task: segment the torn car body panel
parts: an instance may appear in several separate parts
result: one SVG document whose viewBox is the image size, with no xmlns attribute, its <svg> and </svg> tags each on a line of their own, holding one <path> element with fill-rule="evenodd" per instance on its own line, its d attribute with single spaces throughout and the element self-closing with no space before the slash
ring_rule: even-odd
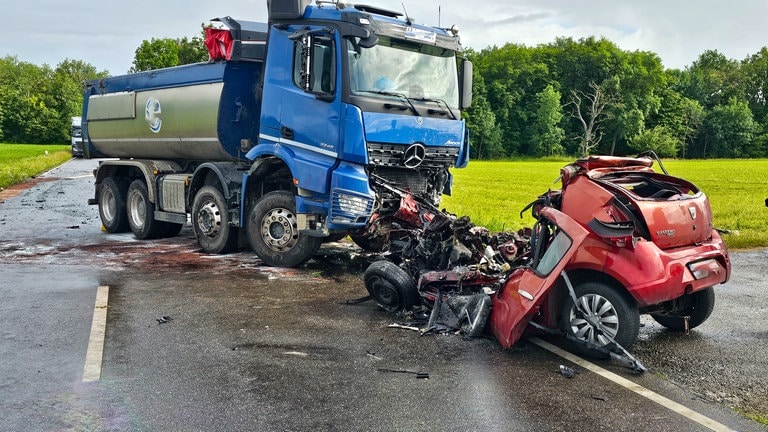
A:
<svg viewBox="0 0 768 432">
<path fill-rule="evenodd" d="M 538 308 L 555 284 L 562 271 L 588 235 L 588 231 L 563 213 L 551 208 L 543 208 L 541 212 L 542 217 L 554 225 L 552 231 L 539 235 L 539 240 L 548 243 L 542 246 L 542 252 L 539 259 L 534 255 L 532 266 L 517 269 L 510 274 L 501 289 L 495 294 L 490 319 L 490 330 L 496 337 L 504 348 L 509 348 L 519 340 Z M 534 231 L 534 236 L 548 228 L 539 225 Z"/>
</svg>

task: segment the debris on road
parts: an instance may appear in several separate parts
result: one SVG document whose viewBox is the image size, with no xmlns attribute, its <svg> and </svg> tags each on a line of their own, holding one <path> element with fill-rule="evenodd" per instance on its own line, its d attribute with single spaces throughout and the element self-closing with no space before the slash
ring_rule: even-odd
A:
<svg viewBox="0 0 768 432">
<path fill-rule="evenodd" d="M 380 372 L 396 373 L 400 373 L 411 374 L 415 375 L 415 378 L 420 379 L 429 379 L 430 377 L 428 372 L 419 371 L 415 371 L 395 369 L 380 368 L 376 370 Z"/>
<path fill-rule="evenodd" d="M 583 352 L 597 353 L 641 373 L 646 368 L 625 350 L 638 338 L 640 313 L 647 313 L 672 331 L 687 331 L 708 319 L 714 300 L 712 286 L 729 280 L 730 264 L 724 243 L 711 223 L 711 210 L 706 196 L 687 180 L 670 176 L 654 153 L 648 152 L 635 158 L 595 156 L 580 159 L 561 168 L 561 190 L 547 190 L 522 211 L 531 210 L 536 222 L 532 229 L 491 234 L 487 229 L 475 226 L 467 216 L 459 217 L 437 209 L 427 197 L 421 197 L 372 175 L 373 187 L 388 192 L 389 200 L 379 203 L 364 232 L 351 236 L 360 247 L 382 251 L 382 260 L 374 262 L 364 271 L 364 284 L 371 297 L 384 310 L 413 316 L 404 326 L 418 328 L 421 333 L 459 332 L 473 338 L 489 330 L 506 349 L 516 343 L 524 334 L 545 332 L 563 335 Z M 663 174 L 650 169 L 657 161 Z"/>
</svg>

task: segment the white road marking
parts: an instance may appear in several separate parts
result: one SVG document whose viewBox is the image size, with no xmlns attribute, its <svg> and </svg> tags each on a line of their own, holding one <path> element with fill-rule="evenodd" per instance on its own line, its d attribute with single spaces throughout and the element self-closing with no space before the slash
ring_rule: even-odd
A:
<svg viewBox="0 0 768 432">
<path fill-rule="evenodd" d="M 105 334 L 109 287 L 107 286 L 98 286 L 90 336 L 86 357 L 82 382 L 88 382 L 98 381 L 100 378 Z"/>
<path fill-rule="evenodd" d="M 720 432 L 735 432 L 734 430 L 693 410 L 656 393 L 620 376 L 542 340 L 534 337 L 527 340 L 545 349 L 601 376 L 629 390 L 677 413 L 713 431 Z"/>
<path fill-rule="evenodd" d="M 72 180 L 84 178 L 89 178 L 94 177 L 93 174 L 83 174 L 85 175 L 74 176 L 66 178 L 68 180 Z"/>
</svg>

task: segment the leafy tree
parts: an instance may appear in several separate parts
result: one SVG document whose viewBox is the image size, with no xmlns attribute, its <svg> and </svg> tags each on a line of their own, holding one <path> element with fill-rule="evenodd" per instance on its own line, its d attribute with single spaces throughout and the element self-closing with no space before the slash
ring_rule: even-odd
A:
<svg viewBox="0 0 768 432">
<path fill-rule="evenodd" d="M 756 157 L 763 156 L 764 152 L 756 138 L 757 126 L 746 102 L 732 98 L 727 105 L 716 106 L 706 116 L 702 125 L 703 133 L 697 143 L 696 156 L 701 157 L 723 157 L 727 158 Z"/>
<path fill-rule="evenodd" d="M 629 139 L 628 146 L 637 153 L 648 150 L 654 151 L 659 157 L 674 157 L 677 153 L 677 147 L 679 143 L 678 139 L 664 126 L 658 126 L 644 131 Z"/>
<path fill-rule="evenodd" d="M 759 52 L 746 58 L 741 64 L 741 75 L 744 81 L 743 83 L 746 96 L 750 108 L 756 120 L 763 125 L 763 130 L 768 129 L 768 47 L 763 47 Z"/>
<path fill-rule="evenodd" d="M 0 118 L 0 129 L 2 129 L 2 139 L 9 142 L 28 143 L 63 143 L 69 141 L 69 128 L 71 116 L 79 115 L 82 109 L 83 81 L 107 75 L 106 72 L 97 73 L 94 67 L 81 61 L 66 60 L 59 64 L 55 70 L 46 65 L 40 66 L 20 61 L 15 57 L 0 58 L 0 111 L 4 112 Z"/>
<path fill-rule="evenodd" d="M 151 70 L 175 66 L 179 65 L 179 49 L 178 45 L 174 39 L 166 38 L 160 39 L 152 38 L 150 41 L 144 40 L 136 50 L 133 65 L 129 72 L 135 72 Z"/>
<path fill-rule="evenodd" d="M 208 59 L 208 52 L 204 42 L 204 25 L 201 24 L 202 31 L 200 35 L 189 38 L 185 37 L 175 39 L 167 38 L 144 40 L 136 50 L 132 67 L 129 72 L 136 72 L 207 61 Z"/>
<path fill-rule="evenodd" d="M 564 116 L 560 104 L 561 94 L 551 85 L 549 85 L 535 96 L 535 104 L 531 107 L 534 113 L 528 132 L 530 147 L 528 154 L 536 156 L 547 156 L 565 154 L 565 149 L 562 144 L 565 137 L 565 132 L 559 125 Z"/>
<path fill-rule="evenodd" d="M 698 57 L 686 71 L 690 76 L 686 82 L 687 86 L 683 89 L 683 93 L 686 97 L 696 100 L 707 109 L 711 109 L 719 105 L 726 105 L 731 98 L 745 100 L 745 93 L 740 85 L 742 81 L 738 62 L 727 58 L 716 50 L 707 50 Z"/>
<path fill-rule="evenodd" d="M 465 114 L 467 117 L 467 125 L 471 134 L 470 138 L 471 146 L 471 157 L 478 159 L 495 159 L 505 157 L 504 150 L 501 144 L 501 133 L 496 123 L 496 116 L 492 110 L 489 102 L 487 98 L 487 91 L 484 80 L 478 68 L 473 68 L 473 100 L 472 105 Z M 468 58 L 474 62 L 477 61 L 477 54 L 470 50 L 467 54 Z"/>
</svg>

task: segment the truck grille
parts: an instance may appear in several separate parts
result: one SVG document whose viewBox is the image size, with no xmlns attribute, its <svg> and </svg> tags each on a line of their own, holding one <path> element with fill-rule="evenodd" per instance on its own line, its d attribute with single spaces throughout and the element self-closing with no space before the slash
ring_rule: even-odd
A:
<svg viewBox="0 0 768 432">
<path fill-rule="evenodd" d="M 404 167 L 403 162 L 403 154 L 410 145 L 375 143 L 368 142 L 368 147 L 369 163 L 373 165 L 391 167 Z M 435 147 L 425 146 L 426 154 L 424 160 L 418 168 L 448 168 L 454 166 L 458 157 L 459 152 L 459 148 L 453 147 Z"/>
<path fill-rule="evenodd" d="M 377 168 L 375 173 L 389 182 L 393 185 L 401 189 L 408 190 L 413 194 L 420 195 L 428 193 L 430 189 L 429 178 L 421 172 L 417 170 L 405 169 L 383 168 Z"/>
</svg>

